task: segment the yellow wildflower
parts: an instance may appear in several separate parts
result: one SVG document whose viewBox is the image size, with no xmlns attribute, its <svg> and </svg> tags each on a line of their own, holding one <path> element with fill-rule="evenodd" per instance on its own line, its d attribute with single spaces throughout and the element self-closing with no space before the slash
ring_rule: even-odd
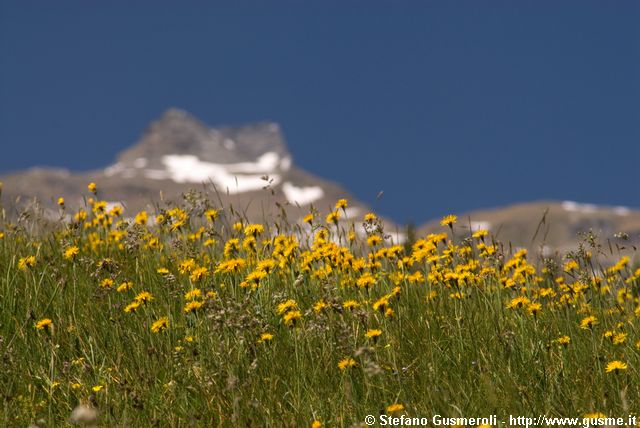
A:
<svg viewBox="0 0 640 428">
<path fill-rule="evenodd" d="M 165 316 L 160 318 L 152 324 L 151 329 L 152 332 L 157 333 L 166 330 L 169 326 L 169 321 L 168 317 Z"/>
<path fill-rule="evenodd" d="M 35 327 L 35 328 L 41 330 L 54 327 L 53 326 L 53 323 L 51 319 L 47 318 L 39 320 L 36 324 Z"/>
<path fill-rule="evenodd" d="M 386 408 L 386 412 L 389 413 L 394 413 L 403 411 L 405 409 L 404 405 L 397 403 L 393 403 L 395 404 L 390 405 Z"/>
<path fill-rule="evenodd" d="M 627 370 L 628 367 L 626 363 L 623 362 L 618 360 L 614 360 L 614 361 L 609 362 L 606 367 L 606 373 L 610 373 L 612 372 L 616 373 L 620 371 Z"/>
<path fill-rule="evenodd" d="M 69 260 L 71 260 L 75 258 L 79 253 L 79 248 L 76 246 L 71 246 L 65 250 L 63 255 L 64 259 Z"/>
<path fill-rule="evenodd" d="M 588 316 L 581 320 L 580 324 L 580 328 L 585 329 L 591 329 L 594 325 L 598 324 L 598 319 L 594 316 Z"/>
<path fill-rule="evenodd" d="M 382 333 L 382 330 L 376 329 L 370 329 L 365 333 L 365 337 L 376 340 Z"/>
<path fill-rule="evenodd" d="M 448 215 L 444 217 L 443 217 L 440 223 L 440 225 L 444 226 L 448 226 L 450 227 L 457 222 L 457 216 L 453 215 Z"/>
<path fill-rule="evenodd" d="M 185 305 L 184 310 L 185 313 L 189 313 L 194 312 L 200 309 L 203 305 L 204 304 L 200 301 L 194 300 Z"/>
<path fill-rule="evenodd" d="M 348 368 L 357 366 L 357 363 L 354 359 L 350 358 L 346 358 L 338 362 L 338 367 L 340 370 L 344 370 Z"/>
</svg>

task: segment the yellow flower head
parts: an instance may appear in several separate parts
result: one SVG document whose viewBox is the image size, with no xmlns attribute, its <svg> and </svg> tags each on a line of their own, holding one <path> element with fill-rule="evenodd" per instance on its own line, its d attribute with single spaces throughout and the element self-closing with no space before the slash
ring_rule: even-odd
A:
<svg viewBox="0 0 640 428">
<path fill-rule="evenodd" d="M 76 246 L 71 246 L 65 250 L 63 255 L 64 259 L 69 260 L 71 260 L 75 258 L 79 253 L 79 248 Z"/>
<path fill-rule="evenodd" d="M 285 325 L 290 326 L 294 325 L 297 321 L 297 320 L 301 319 L 302 315 L 300 311 L 294 310 L 296 311 L 290 311 L 285 314 L 283 320 L 284 318 Z"/>
<path fill-rule="evenodd" d="M 90 182 L 87 187 L 89 191 L 90 192 L 95 194 L 97 190 L 97 186 L 94 182 Z"/>
<path fill-rule="evenodd" d="M 202 291 L 198 288 L 193 288 L 195 289 L 188 291 L 190 292 L 185 293 L 185 296 L 184 296 L 186 300 L 194 300 L 202 296 Z"/>
<path fill-rule="evenodd" d="M 542 305 L 539 303 L 532 303 L 527 306 L 527 312 L 531 315 L 537 316 L 537 314 L 539 314 L 542 309 Z"/>
<path fill-rule="evenodd" d="M 277 308 L 277 312 L 278 314 L 282 314 L 290 310 L 295 309 L 297 308 L 297 304 L 295 300 L 291 299 L 279 304 Z"/>
<path fill-rule="evenodd" d="M 614 360 L 614 361 L 609 362 L 606 367 L 606 373 L 610 373 L 612 372 L 616 373 L 620 371 L 627 370 L 628 367 L 626 363 L 623 362 L 618 360 Z"/>
<path fill-rule="evenodd" d="M 319 313 L 323 311 L 327 306 L 326 301 L 325 303 L 322 299 L 314 304 L 313 308 L 316 313 Z"/>
<path fill-rule="evenodd" d="M 204 304 L 200 301 L 194 300 L 185 305 L 184 310 L 185 313 L 189 313 L 194 312 L 200 309 L 203 305 Z"/>
<path fill-rule="evenodd" d="M 263 333 L 262 333 L 259 340 L 258 339 L 258 343 L 262 343 L 267 342 L 272 340 L 274 336 L 270 333 L 267 332 Z"/>
<path fill-rule="evenodd" d="M 364 217 L 364 221 L 369 223 L 373 222 L 377 220 L 377 218 L 376 214 L 372 213 L 366 213 Z"/>
<path fill-rule="evenodd" d="M 378 245 L 382 242 L 382 238 L 380 236 L 376 235 L 372 235 L 367 239 L 367 243 L 370 247 L 374 247 Z"/>
<path fill-rule="evenodd" d="M 343 303 L 343 308 L 346 309 L 351 310 L 359 307 L 360 305 L 357 301 L 353 300 L 348 300 L 344 302 Z"/>
<path fill-rule="evenodd" d="M 152 324 L 151 328 L 151 332 L 158 333 L 165 330 L 169 327 L 169 321 L 168 317 L 165 316 L 160 318 Z"/>
<path fill-rule="evenodd" d="M 41 330 L 54 327 L 53 326 L 53 323 L 51 319 L 47 318 L 39 320 L 36 324 L 35 327 L 35 328 Z"/>
<path fill-rule="evenodd" d="M 376 339 L 382 334 L 382 330 L 376 329 L 370 329 L 365 333 L 365 337 L 372 339 Z"/>
<path fill-rule="evenodd" d="M 488 235 L 488 231 L 485 229 L 479 229 L 472 234 L 472 237 L 477 239 L 481 239 L 487 236 Z"/>
<path fill-rule="evenodd" d="M 113 279 L 109 278 L 105 278 L 100 282 L 100 286 L 103 288 L 109 288 L 113 286 L 114 284 L 114 283 Z"/>
<path fill-rule="evenodd" d="M 450 227 L 457 222 L 457 216 L 453 215 L 448 215 L 444 217 L 443 217 L 440 223 L 443 226 L 448 226 Z"/>
<path fill-rule="evenodd" d="M 340 213 L 337 211 L 336 211 L 329 213 L 326 217 L 326 222 L 329 224 L 337 224 L 340 217 Z"/>
<path fill-rule="evenodd" d="M 18 266 L 19 270 L 25 270 L 34 266 L 36 262 L 36 260 L 35 256 L 31 255 L 32 256 L 27 256 L 19 259 Z"/>
<path fill-rule="evenodd" d="M 141 211 L 137 213 L 135 217 L 135 223 L 141 225 L 146 225 L 148 221 L 148 215 L 146 211 Z"/>
<path fill-rule="evenodd" d="M 124 281 L 118 286 L 117 291 L 119 292 L 123 292 L 128 290 L 132 288 L 133 287 L 133 283 L 130 281 Z"/>
<path fill-rule="evenodd" d="M 348 368 L 357 366 L 357 363 L 354 359 L 350 358 L 345 358 L 338 363 L 338 367 L 340 370 L 344 370 Z"/>
<path fill-rule="evenodd" d="M 402 404 L 396 403 L 389 405 L 386 409 L 387 413 L 394 413 L 403 411 L 405 408 Z"/>
<path fill-rule="evenodd" d="M 248 224 L 244 229 L 244 234 L 247 236 L 251 236 L 256 237 L 263 233 L 264 231 L 264 226 L 260 224 Z"/>
<path fill-rule="evenodd" d="M 135 312 L 141 305 L 141 302 L 138 301 L 134 301 L 125 307 L 124 312 L 129 313 Z"/>
<path fill-rule="evenodd" d="M 598 319 L 594 316 L 588 316 L 581 320 L 580 324 L 580 328 L 585 329 L 591 329 L 594 325 L 598 324 Z"/>
<path fill-rule="evenodd" d="M 209 222 L 214 222 L 218 217 L 218 211 L 214 209 L 210 209 L 206 211 L 205 212 L 204 214 L 205 216 Z"/>
<path fill-rule="evenodd" d="M 335 207 L 336 210 L 341 208 L 343 209 L 347 207 L 348 205 L 348 200 L 346 199 L 339 199 L 336 204 Z"/>
<path fill-rule="evenodd" d="M 146 303 L 151 301 L 155 298 L 153 296 L 150 292 L 144 291 L 143 291 L 136 296 L 134 300 L 141 303 Z"/>
</svg>

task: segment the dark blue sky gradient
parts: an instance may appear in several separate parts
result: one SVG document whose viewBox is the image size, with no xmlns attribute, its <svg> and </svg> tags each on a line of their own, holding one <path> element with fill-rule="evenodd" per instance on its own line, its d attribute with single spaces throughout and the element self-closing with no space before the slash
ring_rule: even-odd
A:
<svg viewBox="0 0 640 428">
<path fill-rule="evenodd" d="M 307 170 L 339 182 L 360 198 L 399 222 L 421 222 L 444 214 L 537 199 L 556 199 L 640 207 L 640 1 L 435 2 L 268 2 L 217 3 L 213 2 L 176 2 L 0 1 L 0 173 L 41 164 L 83 170 L 102 167 L 112 162 L 118 152 L 136 141 L 146 125 L 170 106 L 182 107 L 210 125 L 237 124 L 260 120 L 280 122 L 297 163 Z"/>
</svg>

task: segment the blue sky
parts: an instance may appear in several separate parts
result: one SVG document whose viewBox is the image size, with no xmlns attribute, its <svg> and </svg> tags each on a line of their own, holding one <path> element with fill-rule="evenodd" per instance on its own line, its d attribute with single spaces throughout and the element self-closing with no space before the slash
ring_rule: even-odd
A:
<svg viewBox="0 0 640 428">
<path fill-rule="evenodd" d="M 270 120 L 281 123 L 297 164 L 307 170 L 339 182 L 358 197 L 399 222 L 421 222 L 444 214 L 538 199 L 556 199 L 640 207 L 639 173 L 640 141 L 640 2 L 546 1 L 526 2 L 432 1 L 248 2 L 0 1 L 0 173 L 41 164 L 83 170 L 107 166 L 121 150 L 135 142 L 147 124 L 172 105 L 184 109 L 211 125 Z"/>
</svg>

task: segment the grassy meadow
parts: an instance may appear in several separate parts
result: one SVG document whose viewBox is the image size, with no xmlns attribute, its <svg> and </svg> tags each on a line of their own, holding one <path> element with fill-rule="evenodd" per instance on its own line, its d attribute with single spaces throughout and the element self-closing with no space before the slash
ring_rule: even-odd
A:
<svg viewBox="0 0 640 428">
<path fill-rule="evenodd" d="M 88 186 L 86 207 L 72 210 L 59 200 L 60 221 L 31 216 L 0 220 L 0 362 L 0 427 L 56 427 L 74 424 L 105 427 L 254 426 L 344 427 L 363 426 L 365 415 L 450 416 L 582 416 L 593 414 L 625 416 L 639 411 L 640 273 L 636 258 L 600 247 L 595 236 L 586 236 L 581 249 L 545 260 L 496 242 L 486 230 L 468 231 L 453 215 L 442 219 L 442 233 L 423 236 L 403 245 L 393 245 L 377 215 L 370 213 L 353 224 L 344 219 L 348 201 L 340 200 L 327 216 L 312 211 L 302 220 L 276 216 L 259 224 L 250 222 L 241 214 L 192 192 L 179 205 L 158 205 L 156 212 L 130 213 L 108 205 L 95 185 Z"/>
</svg>

